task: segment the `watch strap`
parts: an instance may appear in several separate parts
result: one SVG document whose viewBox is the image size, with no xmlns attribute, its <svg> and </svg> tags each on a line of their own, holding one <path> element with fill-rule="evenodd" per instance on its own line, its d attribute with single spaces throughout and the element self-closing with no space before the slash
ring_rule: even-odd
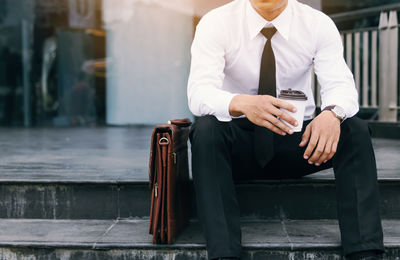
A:
<svg viewBox="0 0 400 260">
<path fill-rule="evenodd" d="M 335 105 L 328 105 L 330 106 L 326 106 L 322 111 L 329 110 L 331 110 L 335 108 Z"/>
</svg>

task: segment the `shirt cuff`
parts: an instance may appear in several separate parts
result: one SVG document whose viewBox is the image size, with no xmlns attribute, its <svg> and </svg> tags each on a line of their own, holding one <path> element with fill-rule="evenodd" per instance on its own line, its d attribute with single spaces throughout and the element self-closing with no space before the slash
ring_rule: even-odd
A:
<svg viewBox="0 0 400 260">
<path fill-rule="evenodd" d="M 232 117 L 229 112 L 229 107 L 231 102 L 233 98 L 234 97 L 239 94 L 227 93 L 229 94 L 224 95 L 219 102 L 217 107 L 215 109 L 215 117 L 220 121 L 224 122 L 228 122 L 232 120 Z"/>
</svg>

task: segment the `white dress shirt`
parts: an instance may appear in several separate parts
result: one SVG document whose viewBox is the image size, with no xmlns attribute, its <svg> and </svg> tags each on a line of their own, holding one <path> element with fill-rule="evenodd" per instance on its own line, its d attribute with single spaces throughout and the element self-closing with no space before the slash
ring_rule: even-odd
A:
<svg viewBox="0 0 400 260">
<path fill-rule="evenodd" d="M 293 0 L 288 0 L 288 4 L 284 11 L 276 18 L 269 22 L 256 12 L 248 0 L 236 0 L 211 11 L 202 18 L 197 27 L 191 50 L 192 58 L 187 92 L 189 108 L 195 116 L 214 115 L 219 121 L 229 121 L 233 118 L 229 112 L 229 106 L 233 97 L 238 94 L 248 94 L 257 95 L 258 91 L 261 58 L 266 39 L 260 32 L 262 28 L 274 26 L 277 30 L 271 42 L 276 62 L 276 78 L 277 94 L 282 90 L 293 89 L 302 91 L 308 96 L 304 120 L 312 119 L 315 109 L 315 103 L 311 86 L 312 66 L 321 86 L 321 93 L 322 108 L 331 105 L 337 105 L 344 109 L 347 117 L 351 117 L 359 111 L 358 96 L 353 77 L 343 58 L 343 47 L 340 35 L 334 23 L 328 16 L 317 10 Z"/>
</svg>

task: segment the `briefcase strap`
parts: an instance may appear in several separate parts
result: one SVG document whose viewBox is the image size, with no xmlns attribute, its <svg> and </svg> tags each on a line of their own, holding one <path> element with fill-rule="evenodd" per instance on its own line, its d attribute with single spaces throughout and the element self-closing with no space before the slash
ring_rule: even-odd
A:
<svg viewBox="0 0 400 260">
<path fill-rule="evenodd" d="M 162 168 L 160 173 L 161 175 L 162 181 L 161 185 L 162 189 L 161 200 L 161 212 L 160 219 L 161 217 L 160 235 L 160 239 L 162 243 L 165 243 L 167 239 L 167 192 L 168 158 L 168 147 L 170 144 L 170 138 L 168 133 L 163 133 L 162 136 L 159 141 L 159 145 L 161 149 L 161 158 Z"/>
</svg>

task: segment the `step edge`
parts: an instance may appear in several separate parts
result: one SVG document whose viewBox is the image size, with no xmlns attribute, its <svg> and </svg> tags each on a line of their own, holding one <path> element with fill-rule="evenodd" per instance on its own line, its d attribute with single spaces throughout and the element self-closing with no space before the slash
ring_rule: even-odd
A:
<svg viewBox="0 0 400 260">
<path fill-rule="evenodd" d="M 75 185 L 79 184 L 86 185 L 128 185 L 149 186 L 149 181 L 139 180 L 84 180 L 56 180 L 48 179 L 50 180 L 27 179 L 0 179 L 0 185 L 11 184 L 25 185 L 38 184 L 47 184 L 70 185 Z M 308 177 L 300 179 L 274 180 L 259 180 L 237 181 L 234 185 L 256 185 L 254 184 L 268 185 L 285 184 L 283 185 L 296 184 L 335 184 L 335 178 L 306 178 Z M 391 178 L 378 178 L 378 183 L 400 183 L 400 178 Z M 189 184 L 193 184 L 193 180 L 190 180 Z"/>
<path fill-rule="evenodd" d="M 34 241 L 2 241 L 0 244 L 0 248 L 8 247 L 15 248 L 27 247 L 28 248 L 48 248 L 83 249 L 103 250 L 112 249 L 143 249 L 174 250 L 181 249 L 185 250 L 192 249 L 205 249 L 206 247 L 205 243 L 193 243 L 163 244 L 141 243 L 117 242 L 113 243 L 107 242 L 76 242 L 72 243 L 64 242 Z M 313 249 L 336 249 L 340 248 L 340 243 L 325 243 L 311 244 L 287 242 L 288 243 L 242 243 L 242 249 L 276 249 L 281 250 L 304 249 L 308 250 Z M 400 247 L 400 244 L 391 243 L 391 247 Z"/>
<path fill-rule="evenodd" d="M 0 242 L 0 248 L 46 248 L 75 249 L 98 250 L 117 250 L 121 249 L 148 250 L 203 250 L 207 249 L 205 243 L 197 243 L 177 244 L 163 245 L 147 243 L 134 243 L 136 244 L 122 242 L 116 243 L 95 243 L 97 244 L 87 242 L 75 243 L 49 242 L 35 242 L 31 241 L 19 242 L 12 241 L 13 242 Z M 299 251 L 310 250 L 338 250 L 342 247 L 339 242 L 335 243 L 320 243 L 316 244 L 306 243 L 295 243 L 242 243 L 242 250 L 287 250 L 291 251 L 295 250 Z M 393 248 L 400 249 L 400 243 L 390 242 L 384 242 L 384 248 Z"/>
</svg>

